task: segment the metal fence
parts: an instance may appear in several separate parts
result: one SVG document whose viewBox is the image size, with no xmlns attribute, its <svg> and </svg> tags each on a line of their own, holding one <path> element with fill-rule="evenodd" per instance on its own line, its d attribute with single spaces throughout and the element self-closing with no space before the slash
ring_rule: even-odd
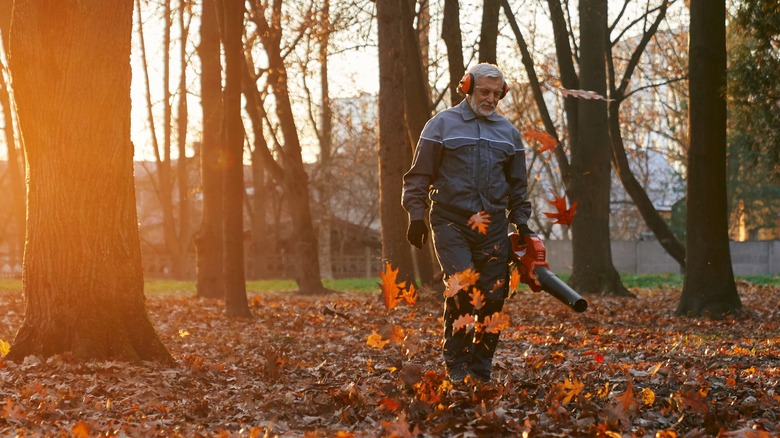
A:
<svg viewBox="0 0 780 438">
<path fill-rule="evenodd" d="M 657 241 L 613 241 L 611 247 L 615 268 L 622 273 L 641 274 L 680 273 L 680 267 L 663 249 Z M 732 264 L 735 275 L 780 275 L 780 240 L 767 241 L 730 242 Z M 368 254 L 364 256 L 352 256 L 332 257 L 332 277 L 337 278 L 373 278 L 383 271 L 384 267 L 380 257 Z M 293 255 L 269 255 L 258 261 L 247 259 L 246 274 L 248 279 L 272 278 L 276 279 L 295 278 Z M 572 264 L 571 241 L 546 241 L 547 257 L 553 271 L 560 273 L 570 272 Z M 167 278 L 171 277 L 170 266 L 170 257 L 162 255 L 143 254 L 144 273 L 147 278 Z M 20 257 L 0 253 L 0 278 L 22 278 L 22 261 Z M 195 258 L 193 254 L 187 264 L 186 278 L 195 279 Z"/>
</svg>

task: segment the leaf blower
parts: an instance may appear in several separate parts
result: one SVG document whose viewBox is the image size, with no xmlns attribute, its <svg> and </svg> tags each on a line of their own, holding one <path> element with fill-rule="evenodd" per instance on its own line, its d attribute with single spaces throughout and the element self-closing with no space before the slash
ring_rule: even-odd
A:
<svg viewBox="0 0 780 438">
<path fill-rule="evenodd" d="M 546 260 L 546 249 L 541 239 L 535 234 L 530 233 L 525 235 L 523 239 L 516 231 L 509 235 L 512 247 L 512 257 L 517 266 L 520 276 L 520 281 L 528 285 L 533 292 L 545 291 L 577 312 L 584 312 L 588 305 L 586 300 L 559 278 L 549 269 L 549 265 Z"/>
</svg>

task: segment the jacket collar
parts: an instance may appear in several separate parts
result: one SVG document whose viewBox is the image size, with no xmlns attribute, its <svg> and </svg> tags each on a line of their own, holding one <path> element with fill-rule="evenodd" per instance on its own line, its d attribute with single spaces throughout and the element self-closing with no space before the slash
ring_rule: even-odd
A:
<svg viewBox="0 0 780 438">
<path fill-rule="evenodd" d="M 464 99 L 455 107 L 465 121 L 470 121 L 478 118 L 478 116 L 476 115 L 466 99 Z M 498 113 L 494 111 L 490 116 L 483 118 L 493 122 L 500 121 L 501 117 Z"/>
</svg>

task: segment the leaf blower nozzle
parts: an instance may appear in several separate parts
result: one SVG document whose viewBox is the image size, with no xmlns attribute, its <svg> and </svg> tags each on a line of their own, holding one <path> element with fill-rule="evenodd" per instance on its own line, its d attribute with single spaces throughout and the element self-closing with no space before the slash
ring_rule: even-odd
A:
<svg viewBox="0 0 780 438">
<path fill-rule="evenodd" d="M 510 234 L 513 258 L 518 268 L 521 281 L 529 286 L 534 292 L 545 291 L 577 312 L 581 313 L 587 310 L 588 305 L 586 300 L 551 271 L 546 260 L 546 250 L 542 241 L 536 234 L 527 234 L 522 237 L 516 232 Z"/>
</svg>

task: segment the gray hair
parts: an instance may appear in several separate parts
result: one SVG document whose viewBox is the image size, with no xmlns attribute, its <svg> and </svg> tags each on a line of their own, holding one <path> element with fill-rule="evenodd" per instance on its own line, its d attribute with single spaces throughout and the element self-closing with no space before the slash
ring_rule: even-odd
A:
<svg viewBox="0 0 780 438">
<path fill-rule="evenodd" d="M 496 65 L 488 63 L 481 63 L 470 67 L 469 72 L 474 76 L 474 80 L 485 77 L 494 78 L 498 78 L 504 81 L 504 77 L 502 72 Z"/>
</svg>

